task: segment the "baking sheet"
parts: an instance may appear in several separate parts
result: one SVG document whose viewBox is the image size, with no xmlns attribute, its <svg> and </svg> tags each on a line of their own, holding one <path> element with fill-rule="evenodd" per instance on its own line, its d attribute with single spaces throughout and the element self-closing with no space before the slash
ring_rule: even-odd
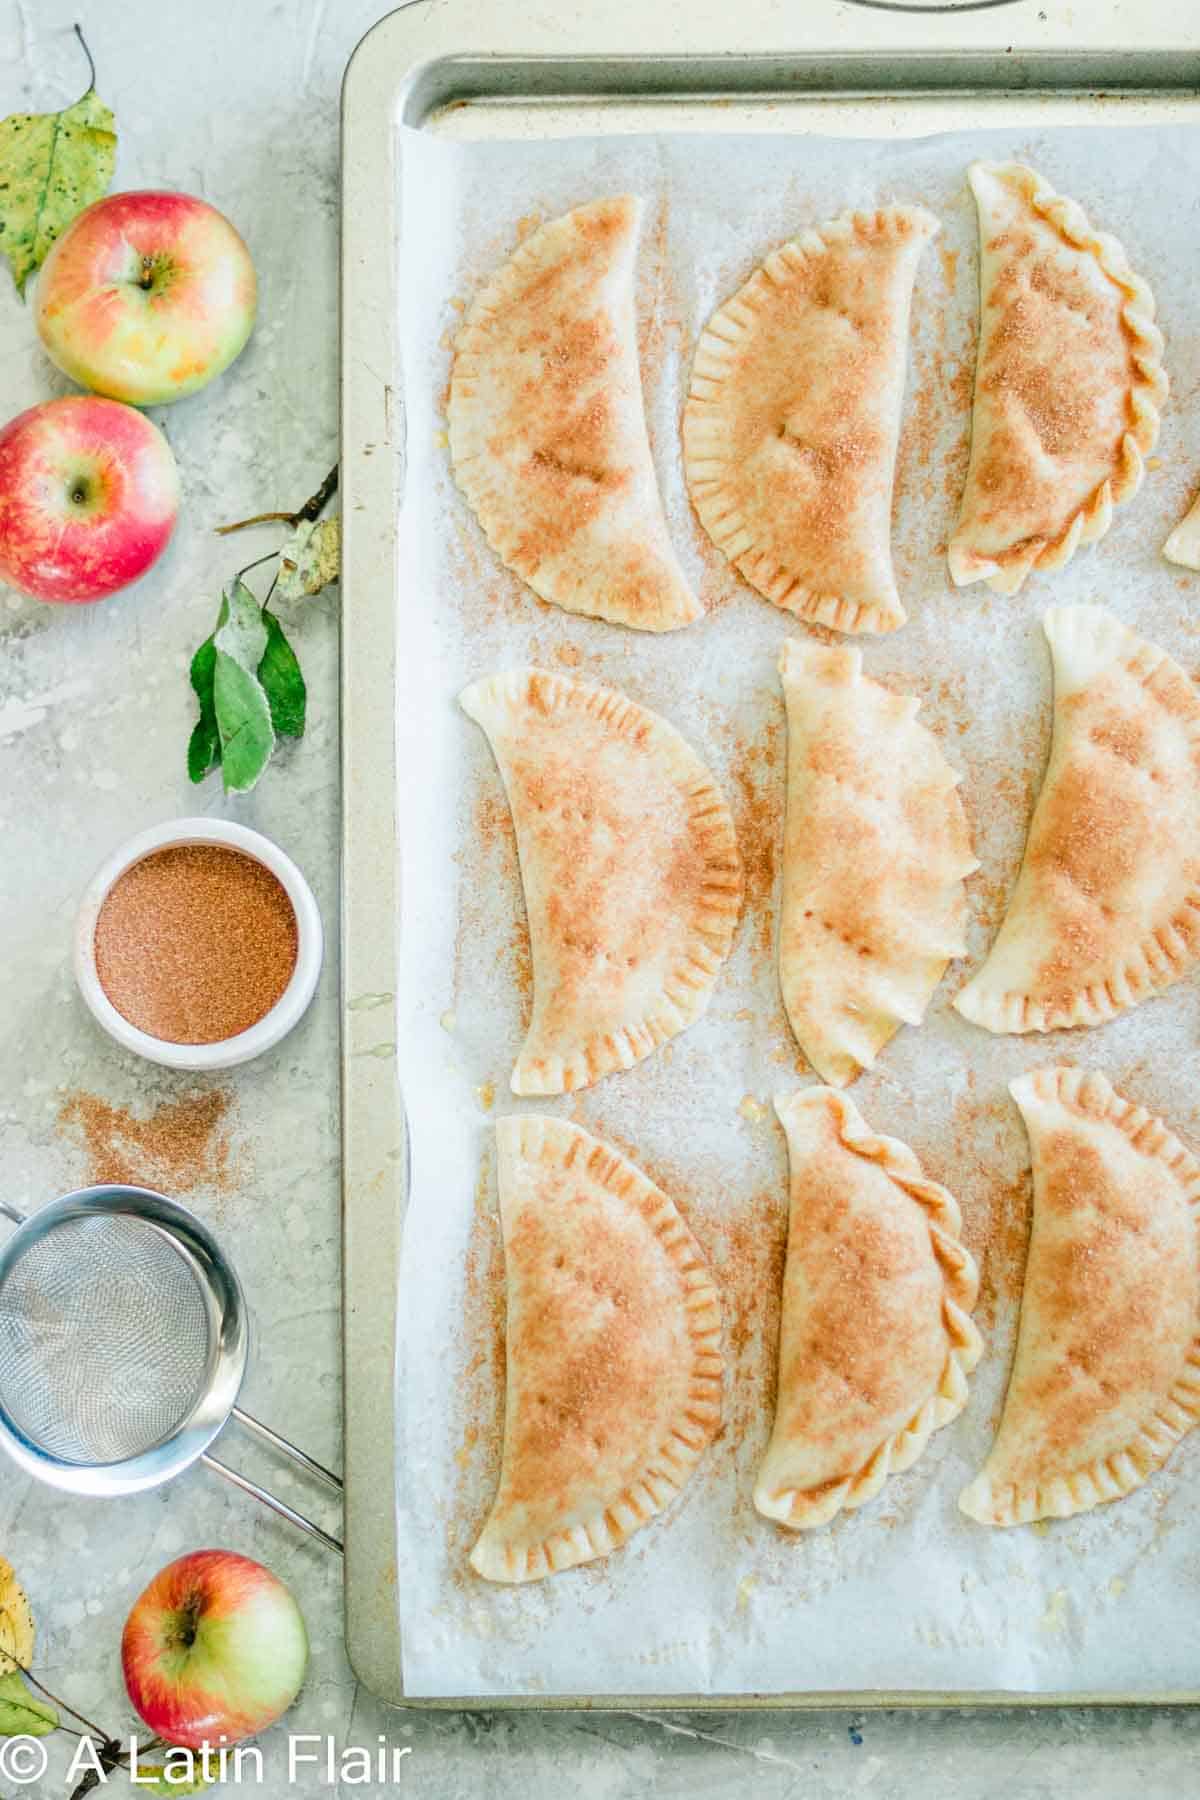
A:
<svg viewBox="0 0 1200 1800">
<path fill-rule="evenodd" d="M 911 622 L 891 638 L 863 641 L 868 672 L 924 697 L 923 715 L 962 772 L 983 869 L 972 881 L 971 968 L 999 923 L 1049 739 L 1050 666 L 1037 620 L 1049 601 L 1102 600 L 1194 670 L 1193 582 L 1158 555 L 1200 466 L 1200 432 L 1189 425 L 1200 368 L 1200 306 L 1190 265 L 1200 187 L 1200 138 L 1187 129 L 1073 131 L 1032 128 L 894 143 L 801 139 L 613 138 L 458 146 L 402 131 L 401 354 L 405 378 L 407 471 L 400 540 L 398 747 L 403 901 L 397 1041 L 413 1156 L 399 1304 L 397 1480 L 405 1689 L 409 1696 L 915 1689 L 1162 1691 L 1193 1686 L 1200 1638 L 1190 1489 L 1200 1445 L 1192 1440 L 1139 1494 L 1083 1520 L 991 1533 L 958 1516 L 955 1497 L 991 1442 L 1010 1359 L 1028 1221 L 1028 1149 L 1005 1083 L 1020 1070 L 1063 1057 L 1105 1070 L 1119 1087 L 1200 1142 L 1200 1106 L 1190 1077 L 1197 993 L 1189 983 L 1093 1034 L 993 1041 L 948 1008 L 966 969 L 951 970 L 920 1031 L 904 1031 L 851 1092 L 872 1126 L 904 1137 L 958 1197 L 984 1279 L 978 1316 L 988 1341 L 967 1412 L 870 1506 L 819 1533 L 787 1538 L 753 1514 L 749 1493 L 771 1418 L 787 1167 L 769 1096 L 809 1078 L 782 1017 L 773 957 L 785 744 L 775 662 L 782 638 L 804 628 L 744 588 L 689 515 L 676 428 L 692 344 L 707 315 L 774 243 L 849 207 L 902 198 L 929 204 L 944 230 L 919 272 L 896 508 L 896 566 Z M 467 680 L 527 659 L 612 683 L 675 722 L 710 765 L 735 807 L 747 865 L 749 902 L 737 944 L 706 1019 L 638 1069 L 540 1109 L 560 1111 L 624 1148 L 679 1202 L 724 1288 L 729 1366 L 726 1430 L 675 1507 L 607 1561 L 525 1589 L 497 1589 L 475 1578 L 465 1559 L 496 1482 L 501 1419 L 503 1298 L 490 1120 L 517 1107 L 506 1087 L 528 1005 L 528 950 L 514 847 L 502 790 L 484 740 L 453 702 Z M 466 300 L 532 221 L 621 188 L 648 198 L 638 283 L 651 435 L 675 540 L 709 615 L 687 631 L 655 639 L 566 615 L 537 601 L 493 556 L 449 477 L 442 412 L 452 336 Z M 948 588 L 942 553 L 965 466 L 976 309 L 975 228 L 963 167 L 979 154 L 1026 158 L 1120 238 L 1157 294 L 1175 392 L 1147 486 L 1100 547 L 1011 600 Z"/>
</svg>

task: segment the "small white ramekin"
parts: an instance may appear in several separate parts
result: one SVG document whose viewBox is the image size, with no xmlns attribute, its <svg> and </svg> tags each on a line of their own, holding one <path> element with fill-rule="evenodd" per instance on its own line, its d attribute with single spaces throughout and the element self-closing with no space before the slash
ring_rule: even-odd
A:
<svg viewBox="0 0 1200 1800">
<path fill-rule="evenodd" d="M 319 909 L 307 881 L 295 863 L 272 841 L 252 829 L 233 823 L 198 817 L 173 820 L 147 829 L 122 845 L 96 873 L 81 900 L 75 925 L 74 968 L 79 991 L 95 1019 L 115 1041 L 149 1061 L 172 1068 L 193 1071 L 220 1070 L 242 1064 L 276 1045 L 300 1020 L 313 998 L 323 962 L 324 937 Z M 100 911 L 110 890 L 129 868 L 157 850 L 195 844 L 212 844 L 239 850 L 271 871 L 281 883 L 293 907 L 297 925 L 297 960 L 291 979 L 279 1000 L 262 1019 L 234 1037 L 206 1044 L 180 1044 L 164 1041 L 135 1027 L 112 1005 L 99 980 L 95 956 L 95 932 Z"/>
</svg>

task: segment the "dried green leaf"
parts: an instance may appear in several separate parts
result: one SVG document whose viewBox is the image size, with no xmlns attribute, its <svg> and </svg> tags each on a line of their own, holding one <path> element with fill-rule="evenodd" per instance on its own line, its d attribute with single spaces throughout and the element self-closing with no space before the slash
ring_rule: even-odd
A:
<svg viewBox="0 0 1200 1800">
<path fill-rule="evenodd" d="M 258 678 L 268 698 L 273 728 L 277 737 L 301 737 L 305 730 L 307 690 L 298 660 L 278 620 L 272 612 L 264 611 L 262 615 L 267 632 L 267 647 L 258 669 Z"/>
<path fill-rule="evenodd" d="M 24 1736 L 31 1737 L 44 1737 L 58 1728 L 59 1720 L 56 1711 L 32 1693 L 16 1670 L 0 1678 L 0 1738 Z"/>
<path fill-rule="evenodd" d="M 106 194 L 114 173 L 117 141 L 113 114 L 91 87 L 75 104 L 59 112 L 44 114 L 14 114 L 0 121 L 0 250 L 9 260 L 18 292 L 23 295 L 29 275 L 40 267 L 55 240 L 82 209 Z"/>
<path fill-rule="evenodd" d="M 220 740 L 222 772 L 226 792 L 246 792 L 256 784 L 276 748 L 268 698 L 256 674 L 267 647 L 268 635 L 259 603 L 240 579 L 225 590 L 226 617 L 214 636 L 215 656 L 213 699 Z"/>
<path fill-rule="evenodd" d="M 221 743 L 215 708 L 214 687 L 216 660 L 215 632 L 197 648 L 190 666 L 190 680 L 198 701 L 200 715 L 189 740 L 187 757 L 189 779 L 198 784 L 221 761 Z M 225 610 L 223 601 L 218 627 L 224 622 Z"/>
<path fill-rule="evenodd" d="M 303 521 L 292 533 L 282 546 L 277 591 L 282 598 L 292 600 L 314 595 L 339 578 L 340 562 L 340 519 L 335 515 L 317 523 Z"/>
</svg>

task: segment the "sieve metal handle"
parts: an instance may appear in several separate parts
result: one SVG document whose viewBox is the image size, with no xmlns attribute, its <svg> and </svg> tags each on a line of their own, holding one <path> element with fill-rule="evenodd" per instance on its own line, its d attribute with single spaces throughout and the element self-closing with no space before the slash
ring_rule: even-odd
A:
<svg viewBox="0 0 1200 1800">
<path fill-rule="evenodd" d="M 344 1554 L 343 1544 L 315 1523 L 265 1489 L 206 1452 L 200 1460 L 231 1483 L 338 1554 Z M 231 1414 L 242 1426 L 293 1461 L 299 1467 L 340 1493 L 344 1490 L 342 1479 L 281 1435 L 235 1404 Z"/>
<path fill-rule="evenodd" d="M 256 1499 L 265 1506 L 339 1555 L 344 1553 L 344 1545 L 318 1525 L 256 1483 L 217 1459 L 209 1452 L 204 1452 L 199 1460 L 210 1469 L 218 1473 L 233 1485 Z"/>
<path fill-rule="evenodd" d="M 284 1454 L 309 1473 L 322 1481 L 340 1494 L 343 1490 L 343 1480 L 292 1443 L 236 1405 L 232 1410 L 232 1415 L 241 1425 Z"/>
<path fill-rule="evenodd" d="M 343 1544 L 320 1526 L 262 1487 L 205 1451 L 199 1460 L 241 1490 L 339 1555 L 344 1553 Z M 290 1458 L 298 1467 L 340 1493 L 344 1490 L 341 1478 L 281 1435 L 235 1404 L 229 1415 L 271 1447 Z M 27 1224 L 27 1216 L 5 1199 L 0 1198 L 0 1214 L 19 1227 Z"/>
</svg>

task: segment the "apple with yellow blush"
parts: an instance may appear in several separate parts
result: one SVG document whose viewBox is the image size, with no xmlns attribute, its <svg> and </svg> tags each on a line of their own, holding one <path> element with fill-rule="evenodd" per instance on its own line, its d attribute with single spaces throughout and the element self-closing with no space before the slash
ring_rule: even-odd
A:
<svg viewBox="0 0 1200 1800">
<path fill-rule="evenodd" d="M 110 195 L 82 211 L 52 247 L 37 278 L 35 325 L 50 359 L 71 379 L 95 393 L 139 407 L 169 403 L 196 392 L 229 366 L 245 346 L 254 325 L 257 302 L 256 273 L 246 244 L 226 216 L 203 200 L 174 192 L 134 191 Z"/>
<path fill-rule="evenodd" d="M 231 1551 L 210 1549 L 184 1555 L 161 1571 L 133 1605 L 122 1637 L 122 1666 L 130 1702 L 148 1727 L 167 1743 L 193 1750 L 233 1745 L 267 1728 L 289 1708 L 303 1684 L 308 1658 L 308 1641 L 302 1616 L 288 1588 L 261 1564 Z"/>
<path fill-rule="evenodd" d="M 0 428 L 0 580 L 44 601 L 76 603 L 97 601 L 140 578 L 161 556 L 175 527 L 180 501 L 180 484 L 175 458 L 162 432 L 150 419 L 132 407 L 95 395 L 72 395 L 31 407 Z"/>
</svg>

